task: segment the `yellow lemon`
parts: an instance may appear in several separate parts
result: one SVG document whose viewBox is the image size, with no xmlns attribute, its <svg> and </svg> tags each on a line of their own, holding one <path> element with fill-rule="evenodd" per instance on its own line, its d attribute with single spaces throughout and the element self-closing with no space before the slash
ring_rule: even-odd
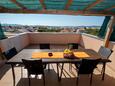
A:
<svg viewBox="0 0 115 86">
<path fill-rule="evenodd" d="M 73 52 L 69 49 L 65 49 L 64 52 L 66 54 L 72 54 Z"/>
</svg>

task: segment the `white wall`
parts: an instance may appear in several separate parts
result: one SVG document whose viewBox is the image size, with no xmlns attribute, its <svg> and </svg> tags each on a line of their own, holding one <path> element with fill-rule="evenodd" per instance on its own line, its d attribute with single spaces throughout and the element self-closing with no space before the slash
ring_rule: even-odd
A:
<svg viewBox="0 0 115 86">
<path fill-rule="evenodd" d="M 82 34 L 81 38 L 80 43 L 84 48 L 88 49 L 92 49 L 96 51 L 98 51 L 101 45 L 102 47 L 103 43 L 103 40 L 97 37 L 90 35 L 86 34 Z"/>
<path fill-rule="evenodd" d="M 31 44 L 47 43 L 54 44 L 61 44 L 74 43 L 79 43 L 80 42 L 80 38 L 81 38 L 80 34 L 74 33 L 54 33 L 50 32 L 52 33 L 29 33 L 29 39 Z"/>
<path fill-rule="evenodd" d="M 28 45 L 29 45 L 28 34 L 26 33 L 22 33 L 24 34 L 21 34 L 7 38 L 7 39 L 0 40 L 0 47 L 2 50 L 2 52 L 6 51 L 12 48 L 13 47 L 14 47 L 18 50 L 16 51 L 19 51 Z"/>
<path fill-rule="evenodd" d="M 62 44 L 75 43 L 79 43 L 80 41 L 81 35 L 76 33 L 54 33 L 50 32 L 52 33 L 25 33 L 10 37 L 6 39 L 0 40 L 0 46 L 3 52 L 8 50 L 12 48 L 13 47 L 17 47 L 15 48 L 19 51 L 25 47 L 30 44 L 38 44 L 43 43 L 58 44 Z"/>
</svg>

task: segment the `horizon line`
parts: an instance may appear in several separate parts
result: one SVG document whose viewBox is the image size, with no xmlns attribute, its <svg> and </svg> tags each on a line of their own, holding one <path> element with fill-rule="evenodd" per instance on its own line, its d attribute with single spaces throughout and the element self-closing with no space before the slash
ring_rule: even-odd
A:
<svg viewBox="0 0 115 86">
<path fill-rule="evenodd" d="M 31 25 L 21 24 L 11 24 L 5 23 L 1 23 L 1 25 L 6 25 L 4 24 L 9 25 L 16 25 L 29 26 L 51 26 L 49 25 L 38 25 L 40 24 L 36 25 L 38 24 L 33 25 L 29 24 Z M 72 27 L 85 26 L 100 26 L 98 25 L 75 25 L 77 26 L 72 25 L 74 26 L 60 26 L 63 27 Z M 55 26 L 53 27 L 61 27 L 59 26 L 53 25 Z"/>
</svg>

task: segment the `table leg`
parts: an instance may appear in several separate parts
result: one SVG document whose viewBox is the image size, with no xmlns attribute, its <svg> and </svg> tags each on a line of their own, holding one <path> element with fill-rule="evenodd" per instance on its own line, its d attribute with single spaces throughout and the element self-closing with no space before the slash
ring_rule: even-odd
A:
<svg viewBox="0 0 115 86">
<path fill-rule="evenodd" d="M 61 71 L 59 79 L 60 82 L 61 80 L 61 79 L 63 71 L 64 63 L 62 63 Z"/>
<path fill-rule="evenodd" d="M 57 70 L 58 82 L 59 80 L 59 66 L 58 68 L 59 64 L 60 63 L 55 64 L 57 65 Z"/>
<path fill-rule="evenodd" d="M 11 64 L 12 71 L 13 79 L 13 86 L 15 86 L 15 73 L 14 68 L 14 64 Z"/>
<path fill-rule="evenodd" d="M 102 72 L 103 70 L 102 75 L 102 80 L 104 80 L 105 74 L 106 63 L 104 61 L 103 66 Z"/>
<path fill-rule="evenodd" d="M 48 64 L 48 70 L 50 70 L 50 64 Z"/>
</svg>

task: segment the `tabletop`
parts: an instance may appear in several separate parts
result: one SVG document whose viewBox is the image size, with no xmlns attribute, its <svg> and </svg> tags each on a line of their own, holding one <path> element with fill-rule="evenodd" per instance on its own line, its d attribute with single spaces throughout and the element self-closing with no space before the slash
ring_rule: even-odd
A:
<svg viewBox="0 0 115 86">
<path fill-rule="evenodd" d="M 38 54 L 45 52 L 46 53 L 50 52 L 57 53 L 55 52 L 59 53 L 59 52 L 63 53 L 64 50 L 62 49 L 24 49 L 21 51 L 16 55 L 10 59 L 10 60 L 5 63 L 8 64 L 21 64 L 22 63 L 22 59 L 34 59 L 32 57 L 33 53 L 40 53 Z M 75 59 L 68 59 L 64 58 L 60 57 L 62 58 L 41 58 L 44 64 L 45 63 L 70 63 L 74 62 L 72 63 L 76 62 L 80 62 L 82 58 L 77 59 L 79 58 Z M 102 58 L 98 53 L 91 49 L 86 49 L 82 50 L 75 50 L 74 53 L 78 54 L 76 53 L 80 54 L 78 52 L 86 53 L 83 55 L 89 56 L 88 59 L 101 58 Z M 109 62 L 111 61 L 108 59 L 102 59 L 102 61 Z M 41 59 L 39 58 L 34 58 L 37 59 Z"/>
</svg>

